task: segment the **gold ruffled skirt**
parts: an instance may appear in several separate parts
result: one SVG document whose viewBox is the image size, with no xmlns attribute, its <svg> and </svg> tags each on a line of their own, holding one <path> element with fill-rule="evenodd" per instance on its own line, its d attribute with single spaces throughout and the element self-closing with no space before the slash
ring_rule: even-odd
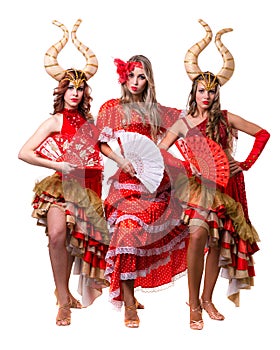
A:
<svg viewBox="0 0 280 350">
<path fill-rule="evenodd" d="M 32 203 L 33 207 L 32 217 L 37 218 L 37 224 L 46 227 L 46 234 L 48 234 L 47 219 L 47 215 L 51 206 L 55 206 L 64 211 L 68 230 L 67 231 L 66 247 L 69 253 L 75 257 L 74 274 L 80 274 L 79 286 L 78 290 L 82 296 L 82 302 L 84 306 L 90 305 L 102 292 L 102 288 L 108 287 L 109 283 L 104 279 L 105 265 L 105 256 L 107 251 L 110 238 L 106 220 L 104 216 L 103 204 L 101 199 L 94 191 L 89 188 L 85 187 L 81 179 L 72 177 L 64 178 L 58 172 L 36 183 L 34 189 L 35 195 Z"/>
<path fill-rule="evenodd" d="M 241 203 L 237 202 L 227 194 L 223 193 L 219 188 L 205 184 L 195 177 L 188 178 L 188 177 L 180 173 L 175 184 L 175 195 L 182 203 L 184 210 L 182 217 L 183 222 L 187 225 L 202 226 L 208 230 L 209 236 L 209 246 L 213 245 L 217 245 L 221 246 L 219 264 L 222 269 L 221 275 L 229 280 L 228 297 L 237 306 L 239 306 L 239 293 L 241 289 L 249 289 L 253 286 L 254 266 L 252 255 L 259 250 L 257 243 L 259 239 L 258 233 L 252 225 L 245 217 Z"/>
</svg>

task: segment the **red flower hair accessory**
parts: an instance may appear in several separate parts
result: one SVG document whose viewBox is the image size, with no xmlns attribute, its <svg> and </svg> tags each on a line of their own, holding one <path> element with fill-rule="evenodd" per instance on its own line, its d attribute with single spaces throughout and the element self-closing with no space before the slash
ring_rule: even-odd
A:
<svg viewBox="0 0 280 350">
<path fill-rule="evenodd" d="M 125 62 L 119 59 L 114 59 L 114 63 L 117 67 L 117 74 L 119 75 L 119 79 L 118 80 L 120 84 L 124 84 L 127 80 L 128 78 L 128 74 L 132 71 L 133 71 L 135 67 L 142 68 L 143 68 L 142 63 L 133 61 Z"/>
</svg>

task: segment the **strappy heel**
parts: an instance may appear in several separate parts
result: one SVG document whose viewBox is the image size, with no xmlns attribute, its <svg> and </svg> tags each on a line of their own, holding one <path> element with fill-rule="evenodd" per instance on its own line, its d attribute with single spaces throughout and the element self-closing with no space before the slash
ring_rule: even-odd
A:
<svg viewBox="0 0 280 350">
<path fill-rule="evenodd" d="M 69 294 L 70 302 L 69 300 L 70 306 L 70 308 L 80 309 L 84 308 L 84 307 L 79 300 L 78 300 L 71 295 L 73 294 Z M 55 290 L 54 293 L 56 297 L 56 305 L 58 305 L 57 290 Z"/>
<path fill-rule="evenodd" d="M 199 313 L 201 317 L 201 319 L 197 320 L 193 320 L 191 314 L 190 317 L 190 328 L 193 330 L 202 330 L 204 326 L 204 322 L 202 318 L 202 308 L 200 304 L 197 307 L 193 308 L 187 303 L 187 304 L 190 308 L 190 312 L 193 313 Z"/>
<path fill-rule="evenodd" d="M 125 311 L 135 311 L 137 318 L 135 319 L 125 318 L 124 322 L 126 327 L 131 328 L 138 328 L 140 323 L 140 321 L 137 314 L 137 307 L 136 303 L 134 304 L 129 306 L 125 305 Z"/>
<path fill-rule="evenodd" d="M 144 309 L 144 305 L 139 302 L 138 301 L 136 298 L 134 298 L 136 309 Z"/>
<path fill-rule="evenodd" d="M 71 312 L 70 308 L 71 303 L 69 300 L 69 302 L 60 306 L 59 305 L 58 313 L 56 319 L 56 325 L 61 326 L 67 326 L 71 324 Z"/>
<path fill-rule="evenodd" d="M 214 320 L 218 320 L 221 321 L 225 319 L 225 318 L 216 308 L 214 304 L 210 301 L 206 301 L 201 299 L 201 305 L 203 309 L 207 312 L 210 318 Z"/>
</svg>

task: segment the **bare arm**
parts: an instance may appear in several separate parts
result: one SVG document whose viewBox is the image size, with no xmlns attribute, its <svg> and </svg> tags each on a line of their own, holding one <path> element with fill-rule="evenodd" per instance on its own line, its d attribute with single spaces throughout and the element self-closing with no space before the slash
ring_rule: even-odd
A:
<svg viewBox="0 0 280 350">
<path fill-rule="evenodd" d="M 247 134 L 253 136 L 259 131 L 262 129 L 261 127 L 256 124 L 252 123 L 253 122 L 248 121 L 241 117 L 232 113 L 228 112 L 228 119 L 231 126 L 236 129 L 246 133 Z"/>
<path fill-rule="evenodd" d="M 49 118 L 42 123 L 31 137 L 25 143 L 20 150 L 18 154 L 18 158 L 30 164 L 47 168 L 66 173 L 74 169 L 76 166 L 70 164 L 65 162 L 57 162 L 43 158 L 35 153 L 36 148 L 50 135 L 55 132 L 60 132 L 62 127 L 62 115 L 56 115 Z"/>
<path fill-rule="evenodd" d="M 255 137 L 255 141 L 251 151 L 245 161 L 236 164 L 243 170 L 249 170 L 258 158 L 262 152 L 270 136 L 270 134 L 264 129 L 259 126 L 240 117 L 231 113 L 228 113 L 229 123 L 236 129 L 244 132 L 247 134 Z"/>
<path fill-rule="evenodd" d="M 132 177 L 135 175 L 135 170 L 133 166 L 129 160 L 122 157 L 115 153 L 107 143 L 103 142 L 101 142 L 100 145 L 100 149 L 103 155 L 116 162 L 119 168 L 120 167 L 125 173 L 129 173 Z"/>
<path fill-rule="evenodd" d="M 178 138 L 186 135 L 187 131 L 187 129 L 185 123 L 180 119 L 179 118 L 167 132 L 163 139 L 162 139 L 158 145 L 159 148 L 162 149 L 168 150 L 178 139 Z"/>
</svg>

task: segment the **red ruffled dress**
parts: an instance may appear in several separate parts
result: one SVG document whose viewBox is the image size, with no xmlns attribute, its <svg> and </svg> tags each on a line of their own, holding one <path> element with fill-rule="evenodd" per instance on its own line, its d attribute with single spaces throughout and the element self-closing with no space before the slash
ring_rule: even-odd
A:
<svg viewBox="0 0 280 350">
<path fill-rule="evenodd" d="M 66 246 L 68 251 L 75 257 L 74 274 L 80 274 L 78 291 L 82 296 L 82 302 L 84 306 L 90 305 L 102 292 L 102 288 L 109 286 L 104 277 L 105 265 L 105 256 L 108 248 L 109 234 L 101 199 L 103 172 L 103 161 L 97 144 L 98 130 L 92 122 L 88 122 L 76 111 L 63 109 L 63 126 L 59 135 L 68 146 L 64 151 L 62 158 L 78 165 L 77 169 L 67 176 L 57 172 L 36 183 L 34 188 L 33 211 L 32 216 L 37 219 L 37 224 L 46 227 L 46 235 L 48 231 L 47 222 L 47 214 L 50 206 L 57 206 L 64 211 L 68 230 Z"/>
<path fill-rule="evenodd" d="M 109 299 L 117 309 L 123 305 L 120 280 L 135 280 L 135 288 L 144 291 L 158 290 L 169 285 L 186 270 L 186 252 L 187 238 L 186 227 L 179 222 L 182 211 L 180 204 L 173 196 L 170 180 L 166 171 L 158 188 L 154 193 L 150 193 L 138 179 L 119 170 L 109 179 L 110 183 L 109 193 L 104 201 L 105 214 L 111 229 L 112 237 L 106 257 L 106 269 L 105 276 L 110 283 Z M 146 136 L 151 139 L 151 128 L 148 123 L 144 125 L 139 115 L 133 110 L 131 124 L 123 126 L 124 114 L 123 109 L 118 100 L 110 100 L 101 107 L 96 125 L 100 131 L 100 141 L 105 143 L 115 138 L 120 144 L 119 135 L 125 132 L 135 132 Z M 178 115 L 179 111 L 174 110 L 174 120 Z"/>
<path fill-rule="evenodd" d="M 243 172 L 241 172 L 230 178 L 226 189 L 208 187 L 194 176 L 189 178 L 184 175 L 179 175 L 176 185 L 176 193 L 178 198 L 182 201 L 184 209 L 183 220 L 188 225 L 201 225 L 209 230 L 209 245 L 219 244 L 221 248 L 219 263 L 222 269 L 220 274 L 229 280 L 228 297 L 237 306 L 239 306 L 239 294 L 241 289 L 249 289 L 253 284 L 253 278 L 255 275 L 253 258 L 252 255 L 259 250 L 257 243 L 259 240 L 257 232 L 249 220 L 244 178 Z M 186 138 L 195 135 L 202 135 L 206 137 L 206 128 L 207 120 L 205 120 L 195 127 L 190 129 L 187 134 Z M 221 137 L 221 145 L 223 149 L 227 149 L 227 134 L 225 129 L 225 125 L 221 124 L 219 130 Z M 223 111 L 226 122 L 227 120 L 227 112 Z"/>
</svg>

